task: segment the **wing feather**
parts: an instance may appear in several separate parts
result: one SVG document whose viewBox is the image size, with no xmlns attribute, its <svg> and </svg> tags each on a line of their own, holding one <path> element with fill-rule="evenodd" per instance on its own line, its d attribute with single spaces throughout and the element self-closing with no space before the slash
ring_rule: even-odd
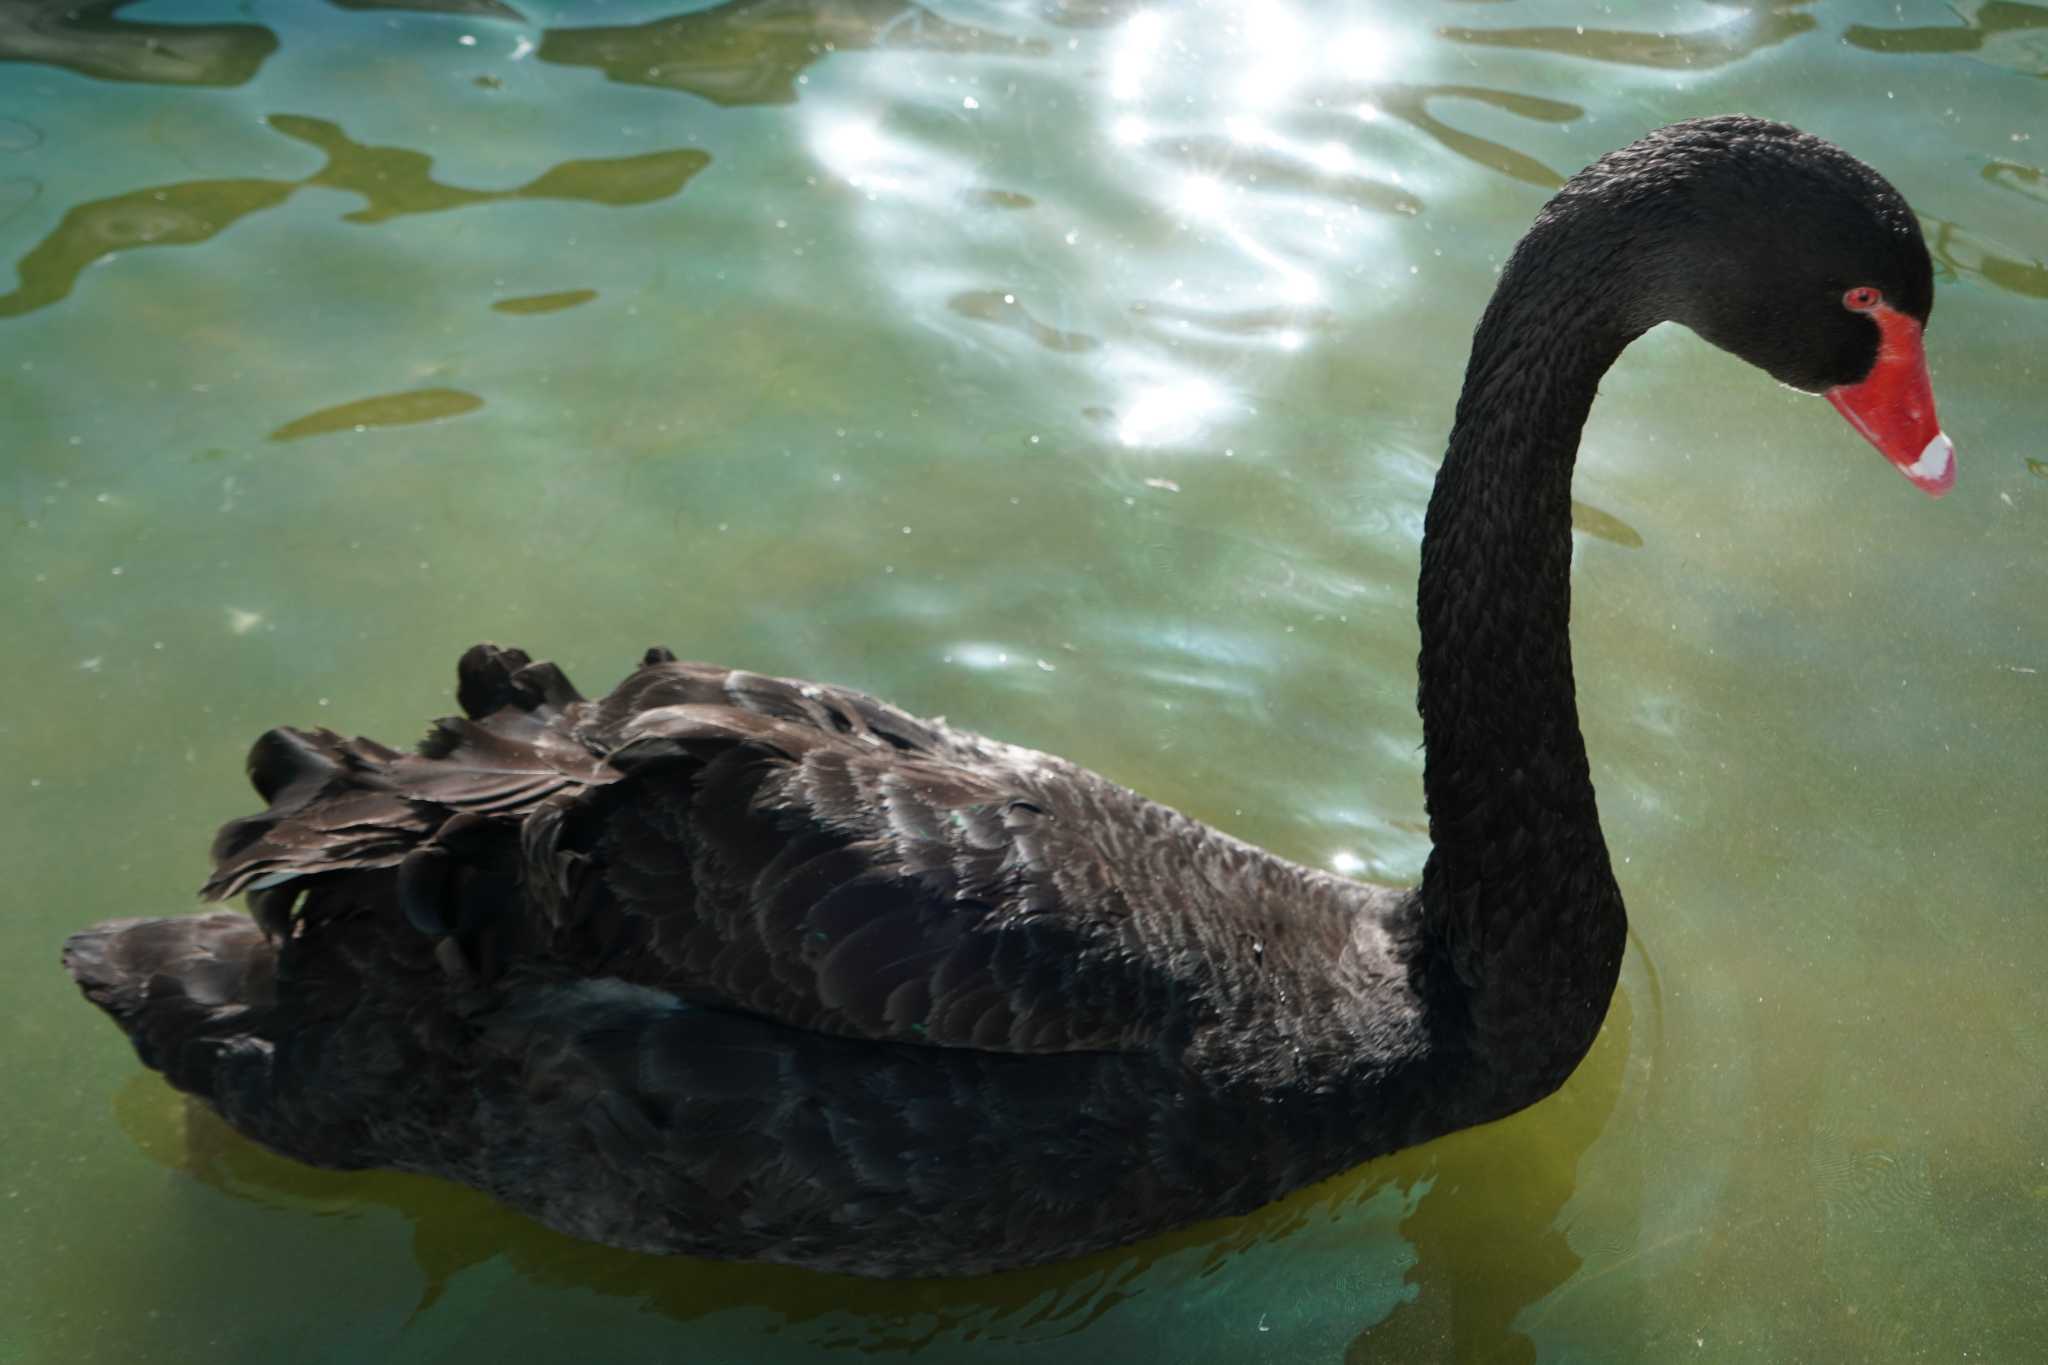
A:
<svg viewBox="0 0 2048 1365">
<path fill-rule="evenodd" d="M 415 754 L 323 731 L 271 731 L 251 752 L 251 774 L 271 808 L 222 830 L 208 897 L 251 891 L 266 929 L 282 930 L 309 880 L 340 874 L 392 875 L 389 899 L 410 931 L 439 937 L 443 965 L 487 978 L 616 979 L 692 1004 L 728 1007 L 788 1026 L 851 1038 L 1016 1053 L 1149 1049 L 1183 1028 L 1179 1002 L 1200 995 L 1139 944 L 1114 863 L 1092 841 L 1106 801 L 1141 801 L 1067 763 L 925 722 L 858 692 L 681 662 L 658 650 L 608 696 L 585 702 L 556 667 L 482 645 L 463 657 L 459 695 L 468 715 L 438 722 Z"/>
<path fill-rule="evenodd" d="M 1070 907 L 1062 885 L 1114 888 L 1115 877 L 1077 819 L 1060 822 L 1064 788 L 1103 783 L 1061 762 L 945 729 L 848 690 L 665 661 L 644 668 L 593 707 L 582 738 L 623 775 L 616 784 L 585 789 L 532 854 L 591 868 L 622 916 L 649 923 L 646 952 L 586 966 L 693 1002 L 743 1009 L 781 1023 L 857 1038 L 1012 1052 L 1142 1049 L 1155 1044 L 1184 990 L 1134 951 L 1115 918 Z M 558 956 L 578 956 L 573 926 L 551 946 Z"/>
</svg>

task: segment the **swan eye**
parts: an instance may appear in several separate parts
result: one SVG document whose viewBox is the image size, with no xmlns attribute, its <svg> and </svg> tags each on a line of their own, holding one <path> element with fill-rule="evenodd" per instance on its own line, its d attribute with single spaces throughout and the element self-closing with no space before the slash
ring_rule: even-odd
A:
<svg viewBox="0 0 2048 1365">
<path fill-rule="evenodd" d="M 1843 306 L 1851 311 L 1862 312 L 1871 311 L 1883 301 L 1883 295 L 1877 288 L 1862 286 L 1849 289 L 1843 296 Z"/>
</svg>

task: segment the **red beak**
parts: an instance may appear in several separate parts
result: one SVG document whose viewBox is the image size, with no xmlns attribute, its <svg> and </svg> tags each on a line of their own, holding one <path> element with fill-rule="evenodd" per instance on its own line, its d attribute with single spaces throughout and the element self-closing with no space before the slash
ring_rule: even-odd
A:
<svg viewBox="0 0 2048 1365">
<path fill-rule="evenodd" d="M 1953 486 L 1956 471 L 1953 445 L 1939 428 L 1925 357 L 1920 323 L 1881 303 L 1870 311 L 1881 332 L 1880 354 L 1869 376 L 1859 383 L 1829 389 L 1824 394 L 1843 416 L 1913 483 L 1931 496 L 1939 497 Z"/>
</svg>

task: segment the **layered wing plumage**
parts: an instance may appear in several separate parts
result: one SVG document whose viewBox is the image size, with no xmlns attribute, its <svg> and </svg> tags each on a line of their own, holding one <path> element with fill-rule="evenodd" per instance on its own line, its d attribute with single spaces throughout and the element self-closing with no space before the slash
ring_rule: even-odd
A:
<svg viewBox="0 0 2048 1365">
<path fill-rule="evenodd" d="M 1099 844 L 1104 802 L 1128 802 L 1155 836 L 1200 828 L 1058 759 L 952 732 L 856 692 L 683 662 L 657 650 L 610 696 L 585 702 L 553 667 L 481 645 L 463 660 L 460 695 L 469 716 L 439 722 L 416 755 L 322 731 L 273 731 L 255 746 L 250 773 L 271 809 L 222 830 L 208 896 L 250 892 L 265 925 L 283 930 L 300 893 L 330 875 L 393 867 L 399 904 L 415 928 L 447 941 L 450 970 L 569 979 L 609 978 L 789 1025 L 846 1037 L 1022 1053 L 1151 1047 L 1185 1021 L 1178 1008 L 1190 985 L 1144 952 L 1120 868 Z"/>
</svg>

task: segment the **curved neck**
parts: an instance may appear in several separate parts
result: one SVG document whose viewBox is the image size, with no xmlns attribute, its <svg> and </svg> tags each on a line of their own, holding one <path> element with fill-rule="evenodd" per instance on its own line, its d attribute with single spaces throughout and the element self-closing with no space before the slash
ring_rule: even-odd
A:
<svg viewBox="0 0 2048 1365">
<path fill-rule="evenodd" d="M 1570 481 L 1581 430 L 1603 374 L 1635 334 L 1611 247 L 1577 239 L 1569 224 L 1548 218 L 1519 246 L 1477 331 L 1455 425 L 1427 513 L 1418 596 L 1420 705 L 1426 745 L 1425 785 L 1433 846 L 1421 888 L 1439 1002 L 1461 1023 L 1483 1076 L 1481 1103 L 1503 1113 L 1554 1091 L 1591 1044 L 1613 991 L 1626 923 L 1601 832 L 1575 701 L 1569 638 L 1571 536 Z"/>
</svg>

